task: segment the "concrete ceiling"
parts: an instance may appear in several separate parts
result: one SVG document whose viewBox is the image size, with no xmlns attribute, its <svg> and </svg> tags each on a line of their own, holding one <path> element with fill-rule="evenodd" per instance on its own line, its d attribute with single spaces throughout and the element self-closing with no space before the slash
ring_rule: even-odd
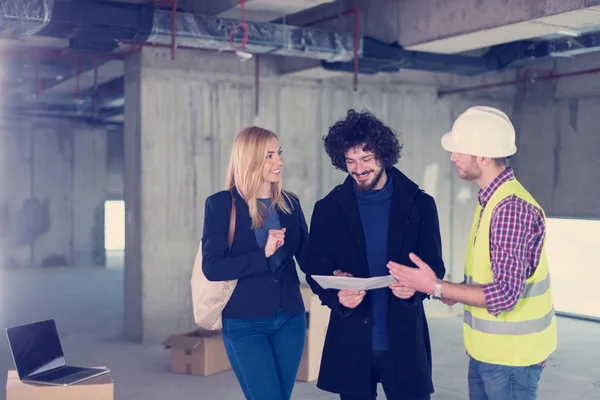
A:
<svg viewBox="0 0 600 400">
<path fill-rule="evenodd" d="M 600 0 L 505 0 L 501 2 L 497 0 L 280 0 L 246 0 L 245 12 L 247 20 L 256 22 L 279 21 L 285 16 L 287 24 L 302 25 L 329 15 L 340 15 L 334 20 L 313 27 L 332 31 L 351 32 L 353 19 L 340 12 L 352 3 L 360 9 L 360 33 L 388 43 L 398 43 L 408 50 L 447 54 L 466 53 L 474 55 L 491 46 L 525 39 L 550 38 L 557 36 L 576 36 L 583 31 L 600 30 Z M 82 90 L 123 78 L 123 62 L 114 60 L 100 65 L 98 71 L 82 70 L 77 83 L 73 75 L 58 80 L 44 91 L 56 94 L 72 93 L 77 87 Z M 177 0 L 178 8 L 189 13 L 238 19 L 241 14 L 239 0 Z M 304 77 L 326 79 L 342 76 L 350 77 L 346 72 L 326 71 L 318 61 L 307 59 L 281 58 L 281 72 Z M 17 45 L 61 48 L 69 46 L 68 40 L 34 36 L 18 40 L 0 40 L 0 49 Z M 153 5 L 156 0 L 108 0 L 117 2 Z"/>
<path fill-rule="evenodd" d="M 435 0 L 421 0 L 417 1 L 405 0 L 398 2 L 398 11 L 399 41 L 406 49 L 447 54 L 454 54 L 520 40 L 540 38 L 557 35 L 564 35 L 576 36 L 600 25 L 600 0 L 546 0 L 542 1 L 520 0 L 467 0 L 442 2 Z"/>
<path fill-rule="evenodd" d="M 337 0 L 245 0 L 245 11 L 246 19 L 250 21 L 261 22 L 267 22 L 325 4 L 332 3 Z M 177 0 L 177 6 L 184 11 L 200 15 L 216 15 L 226 18 L 239 18 L 241 14 L 240 0 Z M 110 0 L 110 1 L 134 3 L 139 4 L 156 4 L 156 0 Z"/>
<path fill-rule="evenodd" d="M 245 11 L 247 20 L 259 22 L 269 22 L 285 16 L 295 14 L 299 12 L 326 4 L 335 2 L 335 0 L 288 0 L 284 1 L 278 0 L 250 0 L 246 2 Z M 218 15 L 225 18 L 239 18 L 241 11 L 240 5 L 238 4 L 220 12 Z"/>
<path fill-rule="evenodd" d="M 360 8 L 360 30 L 364 35 L 373 37 L 387 43 L 397 42 L 408 50 L 447 54 L 463 53 L 496 45 L 520 40 L 569 35 L 575 36 L 587 31 L 600 29 L 600 0 L 505 0 L 501 2 L 496 0 L 355 0 L 355 4 Z M 320 18 L 321 14 L 326 15 L 339 12 L 346 2 L 338 0 L 246 0 L 245 10 L 247 20 L 259 22 L 275 21 L 286 15 L 290 24 L 302 23 Z M 226 18 L 240 18 L 240 0 L 177 0 L 178 8 L 191 13 L 202 15 L 217 15 Z M 19 42 L 22 46 L 64 47 L 68 41 L 35 36 Z M 351 27 L 351 18 L 340 18 L 340 21 L 319 25 L 324 29 L 348 31 Z M 108 0 L 115 2 L 153 5 L 156 0 Z M 0 46 L 13 44 L 3 40 Z"/>
</svg>

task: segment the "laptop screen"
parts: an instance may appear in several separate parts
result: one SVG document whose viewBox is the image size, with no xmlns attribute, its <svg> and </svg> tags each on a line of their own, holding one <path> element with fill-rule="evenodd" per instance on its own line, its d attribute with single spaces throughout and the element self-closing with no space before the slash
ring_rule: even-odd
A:
<svg viewBox="0 0 600 400">
<path fill-rule="evenodd" d="M 54 320 L 48 320 L 6 329 L 9 342 L 20 379 L 61 366 L 65 365 L 65 361 L 56 326 Z"/>
</svg>

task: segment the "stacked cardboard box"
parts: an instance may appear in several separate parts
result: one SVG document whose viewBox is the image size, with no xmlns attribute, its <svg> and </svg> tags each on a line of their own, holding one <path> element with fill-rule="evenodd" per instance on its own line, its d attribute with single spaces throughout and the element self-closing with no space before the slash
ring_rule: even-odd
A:
<svg viewBox="0 0 600 400">
<path fill-rule="evenodd" d="M 6 400 L 13 400 L 96 400 L 114 400 L 114 383 L 109 373 L 80 383 L 68 386 L 53 386 L 32 384 L 28 384 L 21 382 L 16 370 L 8 370 L 6 389 Z"/>
<path fill-rule="evenodd" d="M 330 310 L 321 304 L 320 299 L 312 291 L 309 286 L 302 286 L 301 292 L 307 315 L 307 331 L 305 345 L 299 370 L 297 376 L 296 380 L 307 382 L 316 380 L 319 372 L 323 347 L 330 315 Z"/>
<path fill-rule="evenodd" d="M 195 330 L 195 331 L 179 334 L 171 335 L 163 342 L 163 346 L 171 350 L 171 363 L 172 371 L 177 373 L 204 376 L 214 375 L 212 374 L 232 369 L 225 350 L 221 333 L 212 331 Z"/>
</svg>

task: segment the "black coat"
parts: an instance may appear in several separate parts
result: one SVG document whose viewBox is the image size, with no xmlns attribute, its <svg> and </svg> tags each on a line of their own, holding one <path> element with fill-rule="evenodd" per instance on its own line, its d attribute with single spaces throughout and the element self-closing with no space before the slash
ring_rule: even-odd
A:
<svg viewBox="0 0 600 400">
<path fill-rule="evenodd" d="M 337 290 L 330 289 L 324 290 L 309 276 L 307 280 L 324 305 L 332 309 L 325 342 L 317 387 L 335 393 L 354 395 L 370 395 L 372 347 L 372 330 L 370 296 L 369 291 L 360 305 L 348 315 L 340 309 Z M 356 277 L 369 277 L 364 235 L 352 178 L 348 177 L 344 183 L 336 187 L 323 199 L 317 202 L 312 213 L 306 271 L 310 275 L 331 275 L 337 268 Z M 434 199 L 423 191 L 396 168 L 387 171 L 393 178 L 394 188 L 390 216 L 388 239 L 388 254 L 389 260 L 416 267 L 408 258 L 409 252 L 414 252 L 430 265 L 440 279 L 445 275 L 437 210 Z M 418 292 L 411 299 L 402 300 L 394 296 L 390 289 L 388 315 L 388 339 L 391 352 L 395 361 L 394 368 L 400 392 L 394 395 L 408 398 L 424 396 L 433 392 L 431 351 L 428 327 L 422 301 L 429 296 Z"/>
<path fill-rule="evenodd" d="M 238 280 L 236 287 L 222 314 L 225 318 L 265 319 L 275 317 L 281 308 L 290 315 L 302 314 L 305 310 L 300 290 L 300 282 L 297 274 L 294 257 L 302 268 L 305 264 L 304 257 L 308 236 L 308 231 L 304 215 L 298 198 L 290 195 L 292 212 L 287 214 L 276 208 L 281 226 L 286 228 L 284 245 L 276 251 L 283 253 L 282 264 L 275 272 L 271 272 L 264 251 L 264 246 L 259 246 L 251 226 L 252 222 L 247 204 L 234 187 L 232 191 L 235 198 L 236 210 L 236 225 L 231 250 L 228 244 L 228 235 L 231 211 L 232 197 L 230 191 L 221 191 L 207 198 L 205 205 L 205 216 L 202 242 L 203 260 L 202 268 L 207 279 L 211 281 Z"/>
</svg>

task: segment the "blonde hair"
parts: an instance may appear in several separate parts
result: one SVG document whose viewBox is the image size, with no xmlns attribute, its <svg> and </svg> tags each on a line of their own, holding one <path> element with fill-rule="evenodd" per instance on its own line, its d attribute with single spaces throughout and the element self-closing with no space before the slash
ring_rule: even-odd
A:
<svg viewBox="0 0 600 400">
<path fill-rule="evenodd" d="M 257 199 L 257 193 L 262 182 L 262 173 L 268 151 L 269 143 L 272 138 L 278 138 L 276 134 L 266 129 L 254 126 L 243 129 L 234 140 L 226 180 L 226 188 L 230 190 L 235 187 L 240 195 L 248 204 L 250 216 L 252 220 L 252 228 L 259 228 L 263 226 L 264 220 L 262 215 L 259 211 L 259 203 Z M 271 183 L 272 197 L 272 207 L 276 206 L 285 213 L 290 214 L 293 208 L 289 193 L 282 190 L 282 182 Z"/>
</svg>

